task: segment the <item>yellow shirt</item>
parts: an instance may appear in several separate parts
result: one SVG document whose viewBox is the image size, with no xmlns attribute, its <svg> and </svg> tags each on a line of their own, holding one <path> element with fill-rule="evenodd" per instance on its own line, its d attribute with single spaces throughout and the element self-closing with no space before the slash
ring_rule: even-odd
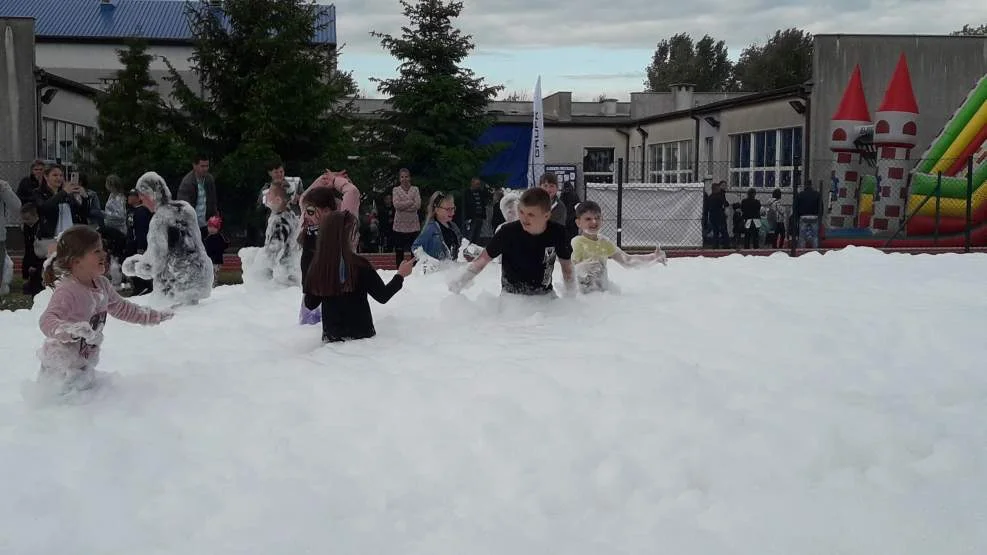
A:
<svg viewBox="0 0 987 555">
<path fill-rule="evenodd" d="M 580 235 L 573 238 L 571 242 L 573 250 L 571 260 L 573 264 L 593 259 L 604 262 L 616 253 L 618 249 L 615 244 L 605 238 L 599 237 L 595 239 Z"/>
</svg>

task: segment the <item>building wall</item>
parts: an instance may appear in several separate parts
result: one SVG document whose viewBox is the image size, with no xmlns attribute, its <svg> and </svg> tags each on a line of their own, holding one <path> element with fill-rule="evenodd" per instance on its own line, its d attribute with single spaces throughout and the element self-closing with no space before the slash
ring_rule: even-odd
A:
<svg viewBox="0 0 987 555">
<path fill-rule="evenodd" d="M 98 88 L 104 88 L 106 80 L 114 78 L 116 72 L 122 68 L 118 55 L 118 50 L 125 49 L 123 45 L 61 43 L 38 43 L 35 48 L 36 63 L 38 67 L 62 77 Z M 160 58 L 166 58 L 175 68 L 193 90 L 198 90 L 199 84 L 197 77 L 191 69 L 189 60 L 194 52 L 191 46 L 150 46 L 147 52 L 153 56 L 150 66 L 151 77 L 158 83 L 158 88 L 165 99 L 169 99 L 172 89 L 171 84 L 163 79 L 168 75 L 167 65 Z"/>
<path fill-rule="evenodd" d="M 600 147 L 605 148 L 609 147 L 615 149 L 615 158 L 624 158 L 626 141 L 614 128 L 600 127 L 548 126 L 545 131 L 545 150 L 546 164 L 582 164 L 585 148 Z"/>
<path fill-rule="evenodd" d="M 91 98 L 66 90 L 60 90 L 49 104 L 42 104 L 42 117 L 54 119 L 94 128 L 97 126 L 98 111 L 94 102 Z"/>
<path fill-rule="evenodd" d="M 17 19 L 0 19 L 0 179 L 14 183 L 29 172 L 30 162 L 34 157 L 38 142 L 36 113 L 37 95 L 34 76 L 34 23 L 32 19 Z"/>
<path fill-rule="evenodd" d="M 830 123 L 856 64 L 860 64 L 864 88 L 872 118 L 882 99 L 900 55 L 904 53 L 908 62 L 913 88 L 919 108 L 917 144 L 910 157 L 918 160 L 976 83 L 987 71 L 987 37 L 903 36 L 814 35 L 812 108 L 811 173 L 815 183 L 828 179 L 833 153 L 829 150 Z"/>
</svg>

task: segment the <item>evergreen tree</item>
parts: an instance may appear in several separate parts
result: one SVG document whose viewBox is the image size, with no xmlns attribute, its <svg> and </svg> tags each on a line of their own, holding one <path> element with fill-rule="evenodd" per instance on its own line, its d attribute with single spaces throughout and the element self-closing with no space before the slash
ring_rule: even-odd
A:
<svg viewBox="0 0 987 555">
<path fill-rule="evenodd" d="M 470 70 L 460 65 L 474 47 L 471 37 L 454 28 L 452 22 L 462 12 L 462 1 L 422 0 L 415 3 L 400 0 L 409 23 L 399 37 L 373 32 L 384 48 L 400 61 L 399 75 L 392 79 L 376 79 L 378 90 L 391 100 L 392 110 L 386 113 L 374 134 L 389 151 L 379 166 L 392 181 L 398 167 L 409 167 L 417 184 L 426 192 L 436 189 L 464 189 L 498 147 L 478 147 L 474 143 L 495 120 L 487 114 L 488 104 L 503 87 L 487 85 Z"/>
<path fill-rule="evenodd" d="M 181 139 L 168 125 L 170 108 L 166 105 L 157 90 L 157 85 L 150 75 L 149 68 L 152 57 L 147 51 L 149 46 L 142 40 L 134 39 L 128 41 L 126 49 L 116 52 L 123 68 L 115 73 L 115 80 L 96 100 L 98 115 L 98 129 L 93 136 L 79 138 L 80 169 L 94 177 L 117 174 L 127 186 L 133 186 L 141 175 L 148 171 L 156 171 L 167 179 L 173 179 L 189 166 L 190 152 Z"/>
<path fill-rule="evenodd" d="M 773 90 L 803 83 L 811 79 L 812 71 L 813 40 L 811 34 L 796 28 L 777 31 L 764 45 L 753 44 L 743 51 L 734 69 L 734 77 L 743 91 L 752 92 Z"/>
<path fill-rule="evenodd" d="M 644 84 L 648 92 L 667 92 L 671 84 L 682 83 L 694 84 L 698 92 L 716 92 L 733 90 L 731 75 L 731 64 L 728 58 L 728 52 L 724 41 L 717 41 L 708 35 L 696 42 L 685 32 L 659 42 L 651 63 L 646 69 L 647 78 Z"/>
<path fill-rule="evenodd" d="M 255 206 L 257 190 L 266 177 L 265 166 L 273 157 L 281 157 L 288 172 L 310 180 L 325 168 L 341 169 L 353 148 L 347 128 L 353 107 L 349 97 L 357 92 L 352 76 L 337 71 L 335 46 L 314 39 L 330 25 L 324 6 L 303 0 L 225 0 L 221 9 L 201 0 L 187 3 L 186 11 L 195 40 L 192 66 L 200 81 L 204 95 L 199 97 L 172 67 L 169 79 L 175 86 L 174 95 L 184 109 L 185 118 L 175 124 L 192 139 L 195 148 L 212 157 L 223 193 L 224 210 L 244 213 Z"/>
</svg>

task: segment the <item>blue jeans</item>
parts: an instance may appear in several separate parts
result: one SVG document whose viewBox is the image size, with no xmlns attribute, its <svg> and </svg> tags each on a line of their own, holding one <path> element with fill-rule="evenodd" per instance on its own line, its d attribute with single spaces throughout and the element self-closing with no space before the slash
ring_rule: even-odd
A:
<svg viewBox="0 0 987 555">
<path fill-rule="evenodd" d="M 818 217 L 814 216 L 802 216 L 799 222 L 800 227 L 798 244 L 799 248 L 818 248 L 819 224 Z"/>
</svg>

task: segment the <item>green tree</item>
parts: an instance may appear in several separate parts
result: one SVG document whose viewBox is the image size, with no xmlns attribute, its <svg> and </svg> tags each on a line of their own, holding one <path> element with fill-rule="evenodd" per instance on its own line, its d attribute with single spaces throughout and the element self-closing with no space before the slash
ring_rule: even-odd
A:
<svg viewBox="0 0 987 555">
<path fill-rule="evenodd" d="M 127 41 L 127 48 L 116 51 L 123 68 L 116 72 L 114 82 L 96 99 L 98 129 L 93 136 L 79 138 L 79 151 L 82 171 L 94 176 L 106 176 L 114 172 L 129 186 L 133 186 L 141 175 L 148 171 L 156 171 L 167 179 L 173 179 L 188 166 L 190 153 L 184 143 L 168 124 L 170 110 L 157 91 L 157 84 L 150 76 L 149 68 L 152 57 L 147 51 L 149 46 L 143 40 L 134 39 Z"/>
<path fill-rule="evenodd" d="M 813 37 L 808 33 L 795 27 L 784 30 L 779 30 L 762 45 L 754 44 L 744 50 L 734 68 L 734 78 L 741 90 L 751 92 L 772 90 L 803 83 L 811 79 L 812 69 Z"/>
<path fill-rule="evenodd" d="M 488 113 L 488 104 L 503 87 L 488 85 L 461 64 L 473 49 L 472 37 L 453 27 L 453 21 L 462 12 L 463 2 L 435 0 L 424 0 L 414 3 L 401 0 L 408 22 L 399 37 L 375 32 L 370 33 L 400 62 L 398 77 L 390 79 L 374 79 L 380 92 L 390 99 L 392 107 L 383 117 L 374 135 L 382 141 L 388 156 L 380 158 L 381 170 L 392 179 L 398 166 L 410 168 L 417 184 L 425 190 L 464 188 L 499 147 L 478 147 L 474 143 L 495 120 Z"/>
<path fill-rule="evenodd" d="M 187 16 L 195 39 L 191 66 L 199 78 L 204 96 L 197 95 L 172 67 L 168 78 L 174 85 L 174 95 L 184 109 L 184 119 L 175 123 L 196 149 L 210 156 L 217 166 L 215 172 L 222 191 L 224 210 L 244 214 L 254 208 L 258 187 L 265 178 L 265 166 L 273 157 L 281 157 L 289 174 L 312 178 L 328 166 L 339 170 L 353 150 L 349 128 L 356 85 L 349 74 L 338 71 L 336 47 L 313 39 L 331 23 L 323 14 L 324 6 L 301 0 L 226 0 L 221 9 L 201 0 L 186 3 Z"/>
<path fill-rule="evenodd" d="M 955 31 L 950 34 L 953 36 L 987 36 L 987 23 L 977 26 L 965 24 L 962 29 Z"/>
<path fill-rule="evenodd" d="M 734 88 L 731 79 L 731 64 L 728 58 L 728 52 L 724 41 L 718 41 L 707 35 L 695 43 L 688 33 L 680 33 L 658 43 L 651 63 L 646 69 L 645 88 L 651 92 L 667 92 L 671 84 L 682 83 L 694 84 L 697 91 L 710 92 L 730 91 Z"/>
</svg>

